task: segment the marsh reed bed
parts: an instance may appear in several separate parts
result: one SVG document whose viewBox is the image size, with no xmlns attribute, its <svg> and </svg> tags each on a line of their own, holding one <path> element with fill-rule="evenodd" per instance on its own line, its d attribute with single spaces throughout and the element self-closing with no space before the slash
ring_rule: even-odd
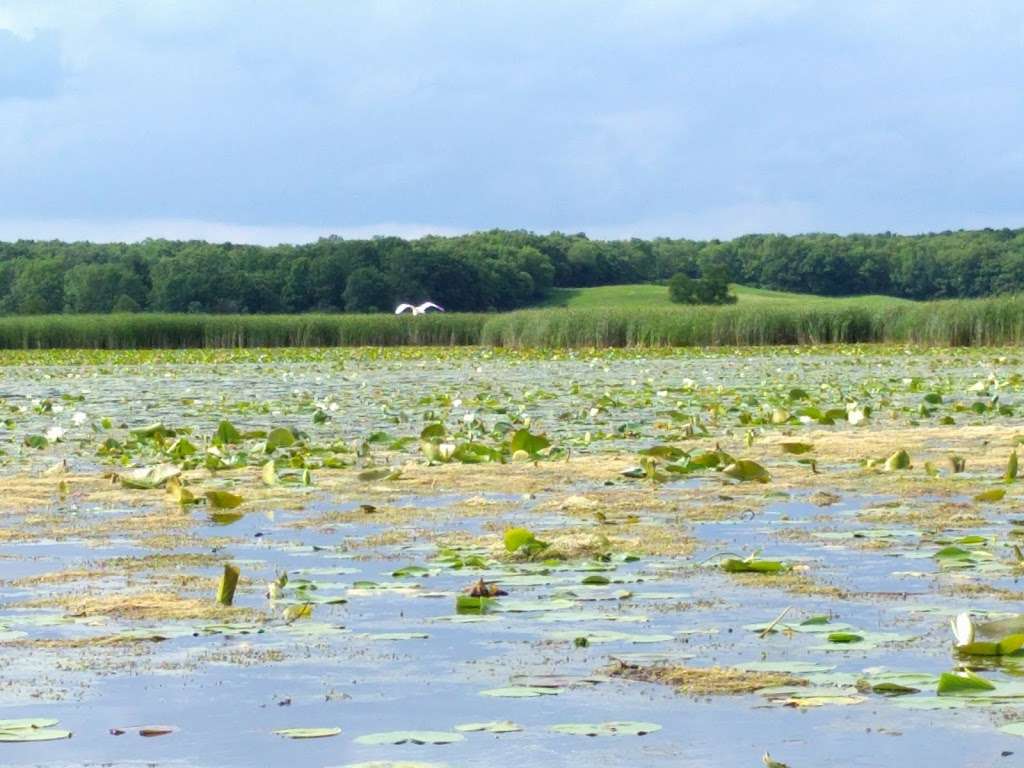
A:
<svg viewBox="0 0 1024 768">
<path fill-rule="evenodd" d="M 740 346 L 880 342 L 951 346 L 1014 345 L 1024 343 L 1024 295 L 979 299 L 949 300 L 918 303 L 874 297 L 827 300 L 812 296 L 807 303 L 762 301 L 721 307 L 587 308 L 530 309 L 498 314 L 445 313 L 415 317 L 384 314 L 223 315 L 197 314 L 138 314 L 10 316 L 0 318 L 0 349 L 85 348 L 89 349 L 380 346 L 456 346 L 473 345 L 518 347 Z"/>
</svg>

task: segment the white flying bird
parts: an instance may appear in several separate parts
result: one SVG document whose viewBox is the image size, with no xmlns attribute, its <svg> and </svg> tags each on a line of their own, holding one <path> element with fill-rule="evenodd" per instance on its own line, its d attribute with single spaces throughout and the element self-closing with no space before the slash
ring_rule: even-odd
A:
<svg viewBox="0 0 1024 768">
<path fill-rule="evenodd" d="M 395 310 L 396 315 L 401 314 L 407 311 L 411 311 L 412 315 L 420 315 L 425 314 L 431 309 L 443 312 L 446 310 L 432 302 L 428 301 L 416 306 L 405 303 L 400 304 Z"/>
</svg>

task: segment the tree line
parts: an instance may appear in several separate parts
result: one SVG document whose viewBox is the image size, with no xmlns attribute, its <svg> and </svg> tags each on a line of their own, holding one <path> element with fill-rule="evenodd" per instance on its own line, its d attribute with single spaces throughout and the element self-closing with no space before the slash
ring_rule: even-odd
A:
<svg viewBox="0 0 1024 768">
<path fill-rule="evenodd" d="M 0 242 L 0 314 L 85 313 L 128 311 L 243 313 L 362 312 L 391 310 L 397 303 L 432 300 L 454 311 L 505 310 L 540 303 L 552 288 L 664 281 L 679 273 L 695 279 L 707 274 L 726 275 L 731 281 L 759 287 L 834 296 L 875 293 L 917 299 L 983 296 L 1024 291 L 1024 229 L 986 229 L 917 235 L 747 235 L 730 241 L 673 239 L 600 241 L 578 234 L 494 230 L 453 237 L 346 239 L 332 237 L 301 245 L 262 246 L 153 239 L 131 244 L 46 241 Z"/>
</svg>

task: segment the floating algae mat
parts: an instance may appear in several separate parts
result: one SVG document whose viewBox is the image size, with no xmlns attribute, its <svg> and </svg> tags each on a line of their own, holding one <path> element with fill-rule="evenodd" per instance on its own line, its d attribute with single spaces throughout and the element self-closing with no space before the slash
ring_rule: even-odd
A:
<svg viewBox="0 0 1024 768">
<path fill-rule="evenodd" d="M 311 766 L 574 766 L 591 759 L 618 766 L 757 766 L 767 752 L 775 764 L 869 766 L 927 760 L 937 765 L 1008 764 L 1024 751 L 1024 655 L 1020 578 L 1024 575 L 1024 479 L 1018 478 L 1016 454 L 1024 448 L 1024 355 L 1017 351 L 825 347 L 702 351 L 282 350 L 130 352 L 66 351 L 0 353 L 0 765 Z"/>
</svg>

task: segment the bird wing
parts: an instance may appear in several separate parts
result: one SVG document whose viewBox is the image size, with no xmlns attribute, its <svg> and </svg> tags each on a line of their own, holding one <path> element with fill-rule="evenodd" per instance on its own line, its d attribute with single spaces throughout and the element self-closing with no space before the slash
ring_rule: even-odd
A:
<svg viewBox="0 0 1024 768">
<path fill-rule="evenodd" d="M 428 309 L 432 308 L 442 312 L 446 311 L 443 308 L 436 304 L 428 301 L 416 307 L 416 311 L 421 313 L 426 311 Z"/>
<path fill-rule="evenodd" d="M 407 311 L 407 310 L 411 310 L 415 311 L 415 309 L 412 305 L 405 303 L 401 303 L 395 310 L 395 314 L 397 315 Z"/>
</svg>

